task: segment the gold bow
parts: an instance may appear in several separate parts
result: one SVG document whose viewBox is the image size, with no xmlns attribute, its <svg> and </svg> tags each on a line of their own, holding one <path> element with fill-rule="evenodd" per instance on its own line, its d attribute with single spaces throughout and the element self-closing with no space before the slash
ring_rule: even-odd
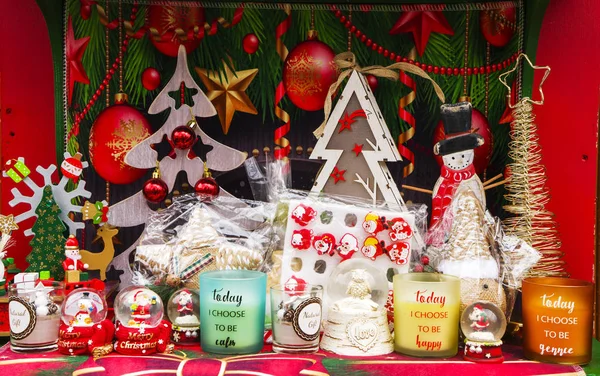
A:
<svg viewBox="0 0 600 376">
<path fill-rule="evenodd" d="M 417 75 L 426 79 L 431 82 L 438 97 L 443 104 L 446 100 L 443 92 L 439 85 L 423 70 L 416 66 L 406 62 L 395 63 L 386 67 L 377 65 L 362 68 L 357 64 L 355 55 L 351 52 L 344 52 L 337 55 L 334 59 L 340 73 L 336 82 L 331 85 L 328 91 L 325 102 L 324 111 L 325 117 L 322 123 L 313 133 L 318 139 L 323 134 L 325 126 L 328 120 L 332 107 L 332 98 L 334 94 L 338 89 L 342 82 L 354 71 L 392 80 L 398 80 L 398 70 L 400 70 Z"/>
</svg>

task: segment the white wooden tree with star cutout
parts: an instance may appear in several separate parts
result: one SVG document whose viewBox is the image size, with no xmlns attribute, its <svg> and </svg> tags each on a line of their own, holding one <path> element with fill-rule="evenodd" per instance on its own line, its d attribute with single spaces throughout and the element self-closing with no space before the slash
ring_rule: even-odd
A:
<svg viewBox="0 0 600 376">
<path fill-rule="evenodd" d="M 405 209 L 405 204 L 385 162 L 394 162 L 402 160 L 380 110 L 364 76 L 354 70 L 348 81 L 324 128 L 324 132 L 318 140 L 310 157 L 312 159 L 322 159 L 326 161 L 316 179 L 311 191 L 358 197 L 368 199 L 374 203 L 383 202 Z"/>
</svg>

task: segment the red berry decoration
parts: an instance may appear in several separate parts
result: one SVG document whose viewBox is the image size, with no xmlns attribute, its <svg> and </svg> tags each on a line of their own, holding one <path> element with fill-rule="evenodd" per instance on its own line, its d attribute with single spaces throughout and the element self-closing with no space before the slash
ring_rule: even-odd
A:
<svg viewBox="0 0 600 376">
<path fill-rule="evenodd" d="M 143 194 L 147 201 L 154 203 L 159 203 L 163 201 L 166 197 L 168 193 L 168 188 L 166 183 L 162 179 L 158 178 L 152 178 L 145 182 L 143 189 Z"/>
<path fill-rule="evenodd" d="M 330 86 L 336 80 L 338 75 L 337 68 L 334 62 L 335 53 L 329 46 L 322 42 L 317 40 L 308 40 L 302 42 L 292 49 L 285 60 L 283 74 L 283 81 L 286 93 L 294 105 L 303 110 L 308 111 L 315 111 L 323 109 L 326 97 Z"/>
<path fill-rule="evenodd" d="M 156 89 L 160 86 L 161 81 L 161 77 L 159 71 L 152 67 L 147 67 L 143 72 L 141 78 L 143 87 L 147 90 L 152 91 Z"/>
<path fill-rule="evenodd" d="M 424 265 L 418 264 L 416 265 L 415 265 L 413 270 L 415 271 L 413 272 L 423 272 L 424 269 L 423 266 Z"/>
<path fill-rule="evenodd" d="M 197 195 L 202 199 L 206 200 L 210 200 L 218 196 L 220 191 L 220 188 L 217 182 L 212 177 L 205 164 L 203 177 L 195 184 L 194 188 Z"/>
<path fill-rule="evenodd" d="M 258 38 L 255 34 L 251 33 L 249 33 L 244 37 L 243 42 L 243 48 L 246 53 L 250 54 L 254 54 L 258 50 L 260 42 Z"/>
<path fill-rule="evenodd" d="M 378 82 L 377 78 L 373 75 L 367 75 L 366 78 L 369 86 L 372 92 L 375 92 L 378 86 Z"/>
<path fill-rule="evenodd" d="M 171 140 L 175 148 L 185 150 L 191 148 L 196 140 L 197 136 L 193 129 L 186 125 L 182 125 L 174 129 L 171 135 Z"/>
<path fill-rule="evenodd" d="M 428 265 L 430 260 L 428 256 L 422 256 L 421 259 L 422 264 L 424 265 Z"/>
</svg>

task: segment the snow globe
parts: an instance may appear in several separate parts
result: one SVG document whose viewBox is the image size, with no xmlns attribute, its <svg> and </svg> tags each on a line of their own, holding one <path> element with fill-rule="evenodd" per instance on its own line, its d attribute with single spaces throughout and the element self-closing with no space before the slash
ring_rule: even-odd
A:
<svg viewBox="0 0 600 376">
<path fill-rule="evenodd" d="M 106 320 L 108 307 L 106 302 L 102 295 L 96 290 L 89 288 L 80 288 L 71 292 L 66 298 L 61 309 L 61 322 L 59 330 L 59 334 L 58 349 L 61 353 L 70 355 L 93 354 L 95 357 L 108 354 L 112 351 L 112 341 L 114 333 L 114 326 L 110 320 Z"/>
<path fill-rule="evenodd" d="M 199 339 L 200 322 L 199 321 L 199 293 L 197 290 L 184 288 L 173 293 L 169 299 L 167 306 L 167 314 L 172 324 L 172 339 L 174 343 L 181 344 L 188 344 L 197 343 Z"/>
<path fill-rule="evenodd" d="M 388 295 L 388 283 L 384 274 L 369 261 L 364 259 L 352 259 L 340 263 L 331 274 L 327 288 L 327 293 L 330 303 L 324 328 L 324 333 L 320 347 L 324 350 L 347 356 L 369 356 L 389 354 L 393 351 L 393 339 L 390 333 L 385 306 Z"/>
<path fill-rule="evenodd" d="M 483 301 L 473 303 L 466 307 L 461 316 L 460 324 L 462 332 L 466 338 L 465 342 L 464 359 L 470 361 L 481 363 L 500 363 L 504 361 L 501 347 L 502 343 L 501 339 L 505 332 L 507 324 L 505 316 L 501 309 L 492 303 Z"/>
<path fill-rule="evenodd" d="M 171 331 L 171 324 L 163 318 L 163 304 L 158 294 L 149 289 L 142 286 L 131 286 L 120 291 L 115 299 L 114 306 L 116 325 L 116 336 L 117 340 L 114 345 L 115 351 L 121 354 L 130 355 L 142 355 L 156 353 L 172 352 L 173 347 L 170 343 Z"/>
</svg>

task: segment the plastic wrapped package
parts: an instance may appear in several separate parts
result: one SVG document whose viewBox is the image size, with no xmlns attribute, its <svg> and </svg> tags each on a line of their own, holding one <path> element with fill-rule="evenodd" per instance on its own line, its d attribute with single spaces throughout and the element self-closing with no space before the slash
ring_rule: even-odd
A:
<svg viewBox="0 0 600 376">
<path fill-rule="evenodd" d="M 337 265 L 349 259 L 363 259 L 375 266 L 389 283 L 389 291 L 394 274 L 408 272 L 412 252 L 420 253 L 420 248 L 423 244 L 423 229 L 426 222 L 426 208 L 412 205 L 408 211 L 383 204 L 373 206 L 372 202 L 352 197 L 310 194 L 306 192 L 289 190 L 279 194 L 274 224 L 275 230 L 281 241 L 276 248 L 269 274 L 269 283 L 283 283 L 290 286 L 303 283 L 327 285 L 327 280 Z M 326 313 L 329 300 L 326 290 L 323 309 Z"/>
<path fill-rule="evenodd" d="M 176 198 L 167 209 L 154 213 L 149 219 L 143 236 L 137 248 L 134 263 L 134 283 L 151 287 L 162 296 L 167 296 L 182 287 L 195 289 L 199 287 L 199 273 L 211 270 L 239 269 L 256 270 L 262 269 L 266 256 L 270 254 L 274 239 L 272 220 L 274 205 L 268 203 L 252 201 L 244 201 L 231 197 L 218 197 L 211 201 L 200 201 L 194 193 Z"/>
<path fill-rule="evenodd" d="M 427 254 L 432 267 L 442 273 L 461 278 L 461 311 L 476 301 L 486 301 L 492 303 L 502 310 L 508 319 L 512 313 L 517 289 L 526 271 L 537 262 L 536 251 L 518 239 L 505 239 L 499 220 L 492 217 L 470 188 L 465 186 L 460 186 L 455 193 L 452 201 L 442 220 L 447 225 L 448 232 L 440 236 L 439 232 L 432 237 L 428 235 L 428 239 L 444 240 L 442 244 L 435 242 L 428 247 Z"/>
</svg>

